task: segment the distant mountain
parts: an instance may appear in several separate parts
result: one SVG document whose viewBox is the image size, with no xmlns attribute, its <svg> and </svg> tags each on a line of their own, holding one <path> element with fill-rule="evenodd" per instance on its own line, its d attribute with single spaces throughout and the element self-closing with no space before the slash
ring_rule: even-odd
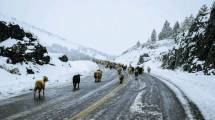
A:
<svg viewBox="0 0 215 120">
<path fill-rule="evenodd" d="M 2 14 L 0 14 L 0 20 L 14 23 L 18 24 L 26 30 L 32 33 L 36 36 L 37 36 L 40 41 L 40 43 L 47 47 L 49 53 L 50 52 L 55 53 L 59 53 L 66 54 L 71 57 L 72 60 L 86 60 L 95 58 L 98 59 L 112 59 L 115 57 L 91 48 L 83 46 L 73 42 L 72 41 L 60 36 L 49 32 L 45 30 L 34 26 L 24 22 L 20 21 L 15 18 L 10 18 Z"/>
</svg>

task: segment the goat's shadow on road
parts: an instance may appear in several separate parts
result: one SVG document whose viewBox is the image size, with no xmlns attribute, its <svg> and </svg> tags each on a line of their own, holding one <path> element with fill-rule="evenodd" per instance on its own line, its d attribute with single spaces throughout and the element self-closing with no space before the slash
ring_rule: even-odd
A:
<svg viewBox="0 0 215 120">
<path fill-rule="evenodd" d="M 73 87 L 73 92 L 79 91 L 80 89 L 81 88 L 76 88 L 75 90 Z"/>
<path fill-rule="evenodd" d="M 33 98 L 35 104 L 41 104 L 45 102 L 46 102 L 46 97 L 44 96 L 39 97 L 41 98 L 37 97 Z"/>
</svg>

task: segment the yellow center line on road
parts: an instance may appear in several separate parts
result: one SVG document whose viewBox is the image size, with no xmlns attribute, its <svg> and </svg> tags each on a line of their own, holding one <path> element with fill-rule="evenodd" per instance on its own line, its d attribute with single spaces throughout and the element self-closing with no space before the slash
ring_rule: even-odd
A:
<svg viewBox="0 0 215 120">
<path fill-rule="evenodd" d="M 116 87 L 110 92 L 106 95 L 102 97 L 102 98 L 88 106 L 88 107 L 78 113 L 68 120 L 79 120 L 93 111 L 100 106 L 106 102 L 107 102 L 108 99 L 112 97 L 121 89 L 127 85 L 129 78 L 128 80 L 124 80 L 124 83 L 119 85 L 119 86 Z"/>
</svg>

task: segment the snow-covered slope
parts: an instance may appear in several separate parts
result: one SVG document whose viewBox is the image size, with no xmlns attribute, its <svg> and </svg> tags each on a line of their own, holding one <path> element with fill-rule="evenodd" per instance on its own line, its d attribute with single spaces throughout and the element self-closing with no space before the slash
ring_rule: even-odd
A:
<svg viewBox="0 0 215 120">
<path fill-rule="evenodd" d="M 191 101 L 196 104 L 202 113 L 206 120 L 214 120 L 215 118 L 215 103 L 214 105 L 215 98 L 215 94 L 214 90 L 215 86 L 215 76 L 210 76 L 204 75 L 204 73 L 203 72 L 191 73 L 184 72 L 181 67 L 178 69 L 173 71 L 173 70 L 162 69 L 161 67 L 162 63 L 161 60 L 161 56 L 166 53 L 170 50 L 175 46 L 174 40 L 169 39 L 158 41 L 154 44 L 149 43 L 145 43 L 138 47 L 133 47 L 131 48 L 115 59 L 115 62 L 127 64 L 131 64 L 131 65 L 135 66 L 138 64 L 140 56 L 148 53 L 148 57 L 145 55 L 144 59 L 144 63 L 139 65 L 143 65 L 145 69 L 149 66 L 151 67 L 151 75 L 155 76 L 162 80 L 173 89 L 176 93 L 180 100 L 184 100 L 180 98 L 181 96 L 178 91 L 182 91 L 188 98 Z M 189 108 L 189 105 L 184 103 L 184 101 L 181 101 L 186 110 L 187 105 Z"/>
<path fill-rule="evenodd" d="M 50 62 L 51 63 L 55 65 L 48 65 L 50 64 L 42 65 L 36 65 L 31 63 L 25 64 L 14 64 L 16 65 L 10 64 L 6 64 L 6 62 L 2 58 L 1 56 L 0 63 L 0 64 L 4 66 L 4 68 L 10 69 L 14 68 L 18 68 L 21 74 L 22 75 L 12 74 L 8 72 L 4 69 L 0 69 L 0 75 L 2 79 L 0 81 L 0 99 L 6 99 L 6 98 L 14 96 L 28 92 L 29 92 L 31 91 L 29 90 L 34 88 L 35 81 L 38 80 L 42 79 L 43 75 L 48 76 L 49 80 L 46 87 L 59 86 L 59 85 L 70 84 L 72 83 L 72 78 L 74 74 L 81 74 L 85 76 L 92 74 L 93 74 L 94 71 L 98 69 L 98 65 L 90 61 L 76 61 L 62 62 L 58 59 L 59 55 L 60 54 L 50 54 L 51 58 L 52 58 Z M 31 68 L 36 73 L 32 74 L 27 74 L 26 72 L 26 68 Z"/>
<path fill-rule="evenodd" d="M 109 55 L 105 53 L 103 53 L 94 49 L 83 46 L 73 42 L 58 35 L 54 34 L 42 29 L 36 27 L 26 23 L 18 20 L 14 18 L 10 18 L 0 13 L 0 20 L 2 20 L 8 22 L 12 22 L 16 24 L 18 24 L 26 30 L 32 33 L 36 36 L 37 36 L 40 41 L 41 44 L 47 47 L 49 52 L 63 52 L 69 55 L 73 59 L 90 59 L 94 58 L 99 59 L 112 59 L 114 56 Z M 65 49 L 64 49 L 61 51 L 62 48 L 66 48 Z M 66 52 L 65 50 L 66 49 Z"/>
<path fill-rule="evenodd" d="M 138 64 L 140 56 L 146 54 L 148 54 L 148 57 L 144 57 L 146 62 L 143 64 L 145 65 L 156 62 L 160 62 L 161 58 L 161 55 L 168 51 L 169 50 L 173 48 L 174 44 L 174 40 L 169 39 L 165 39 L 167 40 L 157 41 L 157 42 L 153 44 L 148 42 L 141 45 L 136 45 L 131 48 L 115 59 L 116 62 L 127 64 L 132 64 L 130 65 L 136 66 Z"/>
<path fill-rule="evenodd" d="M 67 49 L 75 49 L 71 53 L 76 55 L 80 57 L 81 52 L 85 52 L 88 58 L 96 57 L 106 59 L 106 57 L 99 53 L 94 50 L 83 47 L 76 44 L 73 44 L 57 36 L 39 29 L 25 25 L 14 20 L 2 18 L 0 14 L 0 23 L 1 27 L 0 36 L 0 54 L 0 74 L 1 78 L 0 83 L 0 99 L 6 99 L 6 98 L 27 92 L 34 87 L 35 81 L 43 78 L 43 76 L 46 76 L 50 79 L 47 83 L 47 87 L 54 86 L 71 83 L 72 78 L 74 74 L 81 74 L 84 76 L 86 76 L 98 69 L 97 64 L 90 61 L 85 60 L 73 61 L 69 60 L 68 62 L 64 61 L 64 62 L 59 59 L 65 53 L 69 54 L 71 50 L 65 51 L 61 51 L 63 50 L 56 47 L 56 52 L 46 51 L 47 46 L 51 46 L 56 43 L 60 43 Z M 89 52 L 87 53 L 83 50 L 88 50 Z M 15 24 L 8 24 L 12 22 Z M 21 25 L 23 29 L 20 28 Z M 66 47 L 70 47 L 72 48 L 66 48 Z M 71 59 L 74 60 L 74 58 Z"/>
</svg>

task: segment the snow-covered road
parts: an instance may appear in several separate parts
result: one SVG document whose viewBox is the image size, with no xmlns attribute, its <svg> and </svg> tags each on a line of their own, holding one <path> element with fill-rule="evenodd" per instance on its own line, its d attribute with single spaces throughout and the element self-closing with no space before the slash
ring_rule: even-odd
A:
<svg viewBox="0 0 215 120">
<path fill-rule="evenodd" d="M 32 119 L 36 120 L 53 119 L 72 119 L 76 116 L 79 116 L 75 119 L 82 119 L 87 120 L 91 119 L 106 120 L 120 119 L 121 120 L 132 119 L 163 120 L 184 120 L 189 119 L 182 105 L 179 101 L 174 92 L 166 85 L 158 79 L 147 74 L 140 75 L 138 80 L 135 80 L 133 76 L 127 76 L 123 85 L 119 85 L 117 76 L 116 71 L 105 70 L 102 82 L 100 83 L 94 83 L 93 77 L 89 76 L 82 79 L 80 86 L 80 90 L 74 92 L 71 85 L 61 86 L 53 88 L 48 88 L 46 91 L 46 96 L 42 100 L 34 99 L 32 93 L 23 94 L 23 95 L 7 99 L 7 100 L 0 101 L 0 119 L 9 119 L 28 120 Z"/>
</svg>

